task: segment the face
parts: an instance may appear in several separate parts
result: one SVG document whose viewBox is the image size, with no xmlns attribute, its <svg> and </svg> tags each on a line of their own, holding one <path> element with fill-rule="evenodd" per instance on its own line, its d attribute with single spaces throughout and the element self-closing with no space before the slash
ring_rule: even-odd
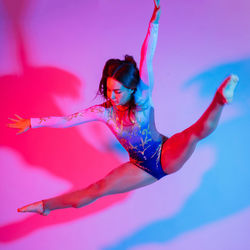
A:
<svg viewBox="0 0 250 250">
<path fill-rule="evenodd" d="M 107 96 L 108 98 L 111 102 L 113 106 L 121 106 L 126 104 L 130 99 L 133 92 L 133 90 L 125 87 L 118 81 L 115 79 L 111 77 L 108 77 L 107 80 Z"/>
</svg>

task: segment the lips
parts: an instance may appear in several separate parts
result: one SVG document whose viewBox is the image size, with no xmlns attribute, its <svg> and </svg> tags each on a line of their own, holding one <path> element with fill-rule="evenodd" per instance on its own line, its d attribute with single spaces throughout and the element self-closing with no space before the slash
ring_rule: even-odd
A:
<svg viewBox="0 0 250 250">
<path fill-rule="evenodd" d="M 112 104 L 116 104 L 117 106 L 118 102 L 117 101 L 111 100 Z"/>
</svg>

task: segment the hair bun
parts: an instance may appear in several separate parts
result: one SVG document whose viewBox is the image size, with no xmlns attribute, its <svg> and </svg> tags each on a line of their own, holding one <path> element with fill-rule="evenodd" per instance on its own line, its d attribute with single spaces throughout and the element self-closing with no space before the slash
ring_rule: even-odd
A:
<svg viewBox="0 0 250 250">
<path fill-rule="evenodd" d="M 133 57 L 129 55 L 125 55 L 125 60 L 123 61 L 133 64 L 136 68 L 137 65 Z"/>
</svg>

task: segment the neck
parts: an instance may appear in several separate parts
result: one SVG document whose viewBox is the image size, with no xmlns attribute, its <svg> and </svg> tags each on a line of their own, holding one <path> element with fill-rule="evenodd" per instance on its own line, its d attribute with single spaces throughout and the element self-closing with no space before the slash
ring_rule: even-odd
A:
<svg viewBox="0 0 250 250">
<path fill-rule="evenodd" d="M 118 106 L 113 106 L 114 108 L 115 109 L 119 111 L 125 111 L 129 109 L 129 106 L 123 105 L 116 105 Z"/>
</svg>

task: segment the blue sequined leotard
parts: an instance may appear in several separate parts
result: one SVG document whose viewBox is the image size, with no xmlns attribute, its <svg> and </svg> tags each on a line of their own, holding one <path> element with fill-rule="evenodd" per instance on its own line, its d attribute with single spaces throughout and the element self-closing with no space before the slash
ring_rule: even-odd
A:
<svg viewBox="0 0 250 250">
<path fill-rule="evenodd" d="M 161 155 L 162 145 L 168 138 L 160 134 L 156 129 L 154 121 L 154 110 L 151 106 L 147 112 L 148 119 L 142 123 L 135 122 L 134 124 L 127 125 L 120 123 L 117 118 L 113 108 L 110 109 L 109 116 L 107 123 L 116 137 L 129 154 L 130 161 L 137 166 L 150 174 L 156 178 L 159 179 L 165 176 L 166 174 L 163 170 L 161 164 Z"/>
</svg>

